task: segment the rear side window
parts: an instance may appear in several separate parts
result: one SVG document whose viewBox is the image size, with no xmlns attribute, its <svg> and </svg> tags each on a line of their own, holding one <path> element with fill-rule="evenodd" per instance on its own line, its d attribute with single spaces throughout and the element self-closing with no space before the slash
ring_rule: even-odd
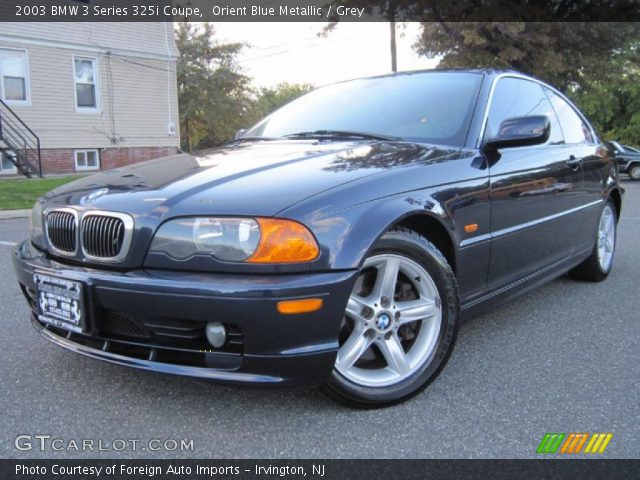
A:
<svg viewBox="0 0 640 480">
<path fill-rule="evenodd" d="M 565 140 L 566 144 L 574 144 L 593 143 L 594 140 L 590 130 L 571 105 L 567 103 L 564 99 L 551 90 L 545 89 L 558 116 Z"/>
<path fill-rule="evenodd" d="M 551 127 L 550 137 L 547 144 L 560 144 L 564 142 L 561 128 L 552 105 L 539 84 L 523 79 L 506 77 L 498 80 L 493 95 L 488 118 L 487 128 L 485 134 L 488 138 L 494 135 L 499 131 L 499 126 L 504 120 L 515 117 L 535 115 L 545 115 L 549 118 Z"/>
</svg>

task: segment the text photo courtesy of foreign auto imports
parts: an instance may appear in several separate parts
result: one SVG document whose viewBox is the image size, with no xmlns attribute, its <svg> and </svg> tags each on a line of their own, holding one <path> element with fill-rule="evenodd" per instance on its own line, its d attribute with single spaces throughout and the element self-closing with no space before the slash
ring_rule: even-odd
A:
<svg viewBox="0 0 640 480">
<path fill-rule="evenodd" d="M 295 0 L 149 0 L 3 0 L 0 9 L 0 380 L 0 480 L 280 478 L 393 479 L 634 478 L 640 474 L 640 254 L 640 3 L 628 0 L 427 1 Z"/>
</svg>

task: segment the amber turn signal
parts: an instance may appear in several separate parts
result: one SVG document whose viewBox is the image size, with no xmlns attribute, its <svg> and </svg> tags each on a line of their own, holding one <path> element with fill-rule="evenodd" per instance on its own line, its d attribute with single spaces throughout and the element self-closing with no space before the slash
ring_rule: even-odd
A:
<svg viewBox="0 0 640 480">
<path fill-rule="evenodd" d="M 323 305 L 323 299 L 306 299 L 302 300 L 281 301 L 277 303 L 277 311 L 282 314 L 294 314 L 309 313 L 317 311 L 321 309 Z"/>
<path fill-rule="evenodd" d="M 319 249 L 313 236 L 307 228 L 301 224 L 290 220 L 265 218 L 256 219 L 260 227 L 260 242 L 255 252 L 246 262 L 251 263 L 297 263 L 314 261 L 319 255 Z"/>
</svg>

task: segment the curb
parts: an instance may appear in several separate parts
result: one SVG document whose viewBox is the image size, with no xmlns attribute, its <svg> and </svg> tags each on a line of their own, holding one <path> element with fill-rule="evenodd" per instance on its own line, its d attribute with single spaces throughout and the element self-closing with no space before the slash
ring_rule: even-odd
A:
<svg viewBox="0 0 640 480">
<path fill-rule="evenodd" d="M 32 214 L 30 209 L 25 210 L 8 210 L 4 211 L 0 210 L 0 221 L 4 220 L 15 219 L 28 218 Z"/>
</svg>

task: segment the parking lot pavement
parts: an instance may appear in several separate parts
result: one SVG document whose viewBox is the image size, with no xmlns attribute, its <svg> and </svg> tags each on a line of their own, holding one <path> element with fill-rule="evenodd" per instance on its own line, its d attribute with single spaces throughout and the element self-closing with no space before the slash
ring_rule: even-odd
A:
<svg viewBox="0 0 640 480">
<path fill-rule="evenodd" d="M 24 458 L 51 457 L 93 458 L 246 457 L 430 458 L 437 457 L 532 457 L 545 432 L 613 432 L 605 457 L 639 458 L 640 418 L 640 254 L 640 183 L 624 182 L 627 193 L 620 225 L 616 264 L 610 278 L 603 284 L 578 283 L 563 277 L 489 314 L 462 324 L 454 355 L 441 375 L 424 393 L 404 404 L 377 411 L 354 411 L 334 404 L 313 390 L 264 392 L 257 390 L 233 389 L 114 366 L 69 353 L 41 339 L 30 327 L 27 308 L 15 283 L 10 263 L 10 248 L 0 244 L 0 320 L 3 326 L 0 341 L 1 386 L 0 457 Z M 87 439 L 108 442 L 118 439 L 193 439 L 194 451 L 90 451 L 82 453 L 67 449 L 57 452 L 17 451 L 13 441 L 19 434 L 46 434 L 69 441 Z M 27 220 L 0 221 L 0 241 L 16 242 L 26 235 Z"/>
</svg>

